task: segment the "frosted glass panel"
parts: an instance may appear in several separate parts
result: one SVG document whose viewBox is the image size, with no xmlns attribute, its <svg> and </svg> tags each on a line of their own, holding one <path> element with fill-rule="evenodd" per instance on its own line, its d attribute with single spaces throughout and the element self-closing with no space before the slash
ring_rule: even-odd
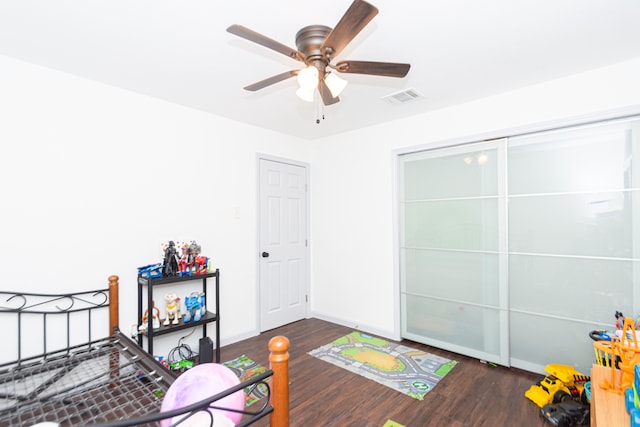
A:
<svg viewBox="0 0 640 427">
<path fill-rule="evenodd" d="M 506 199 L 498 184 L 500 176 L 505 177 L 498 160 L 504 156 L 505 141 L 493 141 L 466 147 L 457 147 L 415 154 L 403 158 L 400 166 L 402 187 L 400 243 L 401 283 L 401 298 L 403 314 L 403 333 L 428 344 L 438 341 L 454 351 L 479 352 L 492 360 L 506 361 L 505 345 L 500 342 L 506 338 L 506 329 L 500 323 L 500 306 L 507 299 L 500 296 L 500 247 L 506 245 L 500 242 L 499 218 L 505 216 Z"/>
<path fill-rule="evenodd" d="M 403 160 L 404 186 L 404 201 L 417 200 L 477 196 L 492 195 L 497 195 L 497 153 L 495 149 L 477 150 L 470 148 L 463 151 L 459 150 L 452 150 L 455 154 L 441 154 L 429 152 Z"/>
<path fill-rule="evenodd" d="M 632 298 L 634 287 L 634 270 L 640 268 L 640 262 L 605 259 L 593 259 L 541 256 L 511 255 L 509 274 L 510 294 L 510 309 L 562 317 L 566 317 L 582 321 L 593 321 L 611 325 L 614 318 L 613 313 L 617 310 L 631 315 L 633 311 Z"/>
<path fill-rule="evenodd" d="M 509 247 L 511 252 L 549 253 L 573 255 L 632 258 L 634 249 L 632 228 L 634 199 L 636 204 L 640 191 L 633 191 L 603 193 L 571 194 L 519 197 L 511 198 L 509 202 Z"/>
<path fill-rule="evenodd" d="M 499 327 L 499 311 L 476 307 L 460 303 L 446 302 L 423 297 L 411 296 L 406 296 L 405 307 L 406 331 L 413 334 L 451 343 L 456 345 L 494 354 L 499 353 L 499 337 L 495 332 Z"/>
<path fill-rule="evenodd" d="M 549 363 L 573 364 L 587 374 L 594 360 L 593 343 L 588 336 L 589 330 L 613 327 L 615 310 L 634 316 L 638 307 L 637 290 L 640 285 L 638 250 L 640 244 L 638 224 L 639 191 L 637 171 L 634 177 L 633 154 L 639 154 L 638 120 L 595 125 L 510 139 L 508 146 L 508 184 L 510 345 L 512 364 L 524 361 L 544 366 Z M 544 330 L 553 331 L 539 336 Z"/>
<path fill-rule="evenodd" d="M 494 254 L 463 252 L 446 252 L 426 250 L 404 249 L 402 254 L 405 273 L 401 282 L 401 290 L 409 294 L 424 296 L 429 296 L 497 307 L 499 302 L 498 281 L 498 255 Z"/>
<path fill-rule="evenodd" d="M 406 203 L 404 209 L 404 246 L 413 247 L 459 249 L 486 250 L 496 251 L 498 247 L 498 229 L 497 198 L 490 199 L 443 200 L 435 201 Z"/>
<path fill-rule="evenodd" d="M 584 129 L 566 130 L 510 139 L 508 146 L 509 182 L 509 194 L 589 191 L 593 192 L 629 188 L 632 145 L 631 135 L 632 121 L 610 125 L 591 126 Z"/>
<path fill-rule="evenodd" d="M 595 362 L 595 354 L 593 348 L 593 342 L 588 335 L 588 331 L 601 329 L 602 325 L 578 323 L 574 321 L 543 317 L 521 313 L 511 312 L 510 317 L 510 342 L 512 365 L 519 366 L 534 364 L 543 367 L 550 363 L 559 363 L 573 365 L 580 372 L 589 376 L 591 367 Z"/>
</svg>

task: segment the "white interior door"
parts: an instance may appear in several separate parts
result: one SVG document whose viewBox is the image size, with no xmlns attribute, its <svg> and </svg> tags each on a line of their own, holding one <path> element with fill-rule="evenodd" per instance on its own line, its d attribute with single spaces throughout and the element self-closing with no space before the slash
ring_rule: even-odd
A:
<svg viewBox="0 0 640 427">
<path fill-rule="evenodd" d="M 307 230 L 307 170 L 306 166 L 265 159 L 259 159 L 260 174 L 259 191 L 260 216 L 259 247 L 260 331 L 266 331 L 305 318 L 307 314 L 308 253 Z"/>
</svg>

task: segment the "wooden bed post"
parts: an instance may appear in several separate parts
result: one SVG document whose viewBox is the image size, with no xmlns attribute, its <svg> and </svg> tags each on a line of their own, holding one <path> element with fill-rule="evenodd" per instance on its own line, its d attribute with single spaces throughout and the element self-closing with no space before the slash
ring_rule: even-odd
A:
<svg viewBox="0 0 640 427">
<path fill-rule="evenodd" d="M 113 335 L 115 328 L 118 328 L 119 324 L 119 311 L 118 307 L 119 303 L 119 276 L 115 275 L 112 275 L 108 277 L 109 283 L 109 336 Z"/>
<path fill-rule="evenodd" d="M 112 336 L 119 324 L 119 276 L 115 275 L 112 275 L 108 277 L 109 282 L 109 286 L 108 290 L 109 294 L 109 331 L 108 336 Z M 110 374 L 112 381 L 108 387 L 113 388 L 117 386 L 117 380 L 120 376 L 119 365 L 119 353 L 117 349 L 112 348 L 110 354 L 109 360 Z"/>
<path fill-rule="evenodd" d="M 271 403 L 274 409 L 270 418 L 270 427 L 289 427 L 289 421 L 289 354 L 290 342 L 285 336 L 275 336 L 269 342 L 270 357 L 269 355 L 270 368 L 274 373 L 272 378 Z"/>
</svg>

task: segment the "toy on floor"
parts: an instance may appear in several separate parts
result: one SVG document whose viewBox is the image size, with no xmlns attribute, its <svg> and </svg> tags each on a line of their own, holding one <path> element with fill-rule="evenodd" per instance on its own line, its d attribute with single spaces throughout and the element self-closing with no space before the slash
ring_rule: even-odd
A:
<svg viewBox="0 0 640 427">
<path fill-rule="evenodd" d="M 586 382 L 590 380 L 590 377 L 580 373 L 573 366 L 558 364 L 550 364 L 546 366 L 545 371 L 549 374 L 532 386 L 525 392 L 525 396 L 541 408 L 548 404 L 561 402 L 567 398 L 570 398 L 578 402 L 586 403 L 586 398 L 584 394 L 584 386 Z"/>
<path fill-rule="evenodd" d="M 591 402 L 591 381 L 587 381 L 584 386 L 584 395 L 586 399 L 585 399 L 587 404 L 590 404 Z"/>
<path fill-rule="evenodd" d="M 571 427 L 579 425 L 590 425 L 590 406 L 584 403 L 573 400 L 566 394 L 559 403 L 545 404 L 540 410 L 540 414 L 542 418 L 548 421 L 555 426 L 560 427 Z"/>
<path fill-rule="evenodd" d="M 169 388 L 163 400 L 161 407 L 161 413 L 185 407 L 220 393 L 241 383 L 239 379 L 231 369 L 221 364 L 213 363 L 204 363 L 187 370 L 178 377 Z M 222 398 L 211 405 L 208 410 L 209 415 L 206 408 L 193 414 L 183 425 L 201 425 L 221 427 L 233 426 L 241 421 L 242 415 L 239 411 L 243 410 L 245 405 L 245 392 L 241 389 L 236 392 Z M 183 415 L 169 419 L 162 420 L 160 426 L 165 427 L 172 425 L 176 425 Z M 227 408 L 231 411 L 217 408 Z"/>
<path fill-rule="evenodd" d="M 175 325 L 179 324 L 179 320 L 181 317 L 179 299 L 175 293 L 167 293 L 164 297 L 166 304 L 166 317 L 163 325 L 167 326 L 167 325 L 171 324 Z"/>
</svg>

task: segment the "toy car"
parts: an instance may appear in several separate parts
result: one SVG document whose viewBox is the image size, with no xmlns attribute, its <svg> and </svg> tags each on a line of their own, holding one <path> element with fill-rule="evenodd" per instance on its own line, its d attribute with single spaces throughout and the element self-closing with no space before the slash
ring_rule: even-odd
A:
<svg viewBox="0 0 640 427">
<path fill-rule="evenodd" d="M 586 403 L 586 398 L 584 395 L 584 384 L 591 378 L 576 371 L 574 367 L 568 365 L 554 364 L 546 365 L 545 371 L 549 374 L 532 386 L 525 392 L 525 396 L 542 408 L 546 404 L 561 402 L 565 397 L 569 397 L 579 402 Z"/>
<path fill-rule="evenodd" d="M 571 427 L 579 425 L 586 425 L 590 424 L 590 406 L 565 397 L 566 398 L 559 403 L 555 403 L 544 405 L 540 410 L 541 417 L 557 427 Z"/>
<path fill-rule="evenodd" d="M 192 368 L 194 366 L 194 362 L 190 360 L 186 359 L 184 359 L 177 362 L 172 363 L 169 365 L 172 370 L 184 370 Z"/>
<path fill-rule="evenodd" d="M 590 338 L 595 341 L 612 341 L 612 337 L 615 337 L 615 332 L 603 330 L 594 330 L 589 333 Z"/>
<path fill-rule="evenodd" d="M 145 278 L 158 278 L 162 277 L 162 271 L 163 267 L 162 264 L 156 263 L 157 264 L 152 264 L 144 266 L 138 268 L 138 276 Z"/>
</svg>

